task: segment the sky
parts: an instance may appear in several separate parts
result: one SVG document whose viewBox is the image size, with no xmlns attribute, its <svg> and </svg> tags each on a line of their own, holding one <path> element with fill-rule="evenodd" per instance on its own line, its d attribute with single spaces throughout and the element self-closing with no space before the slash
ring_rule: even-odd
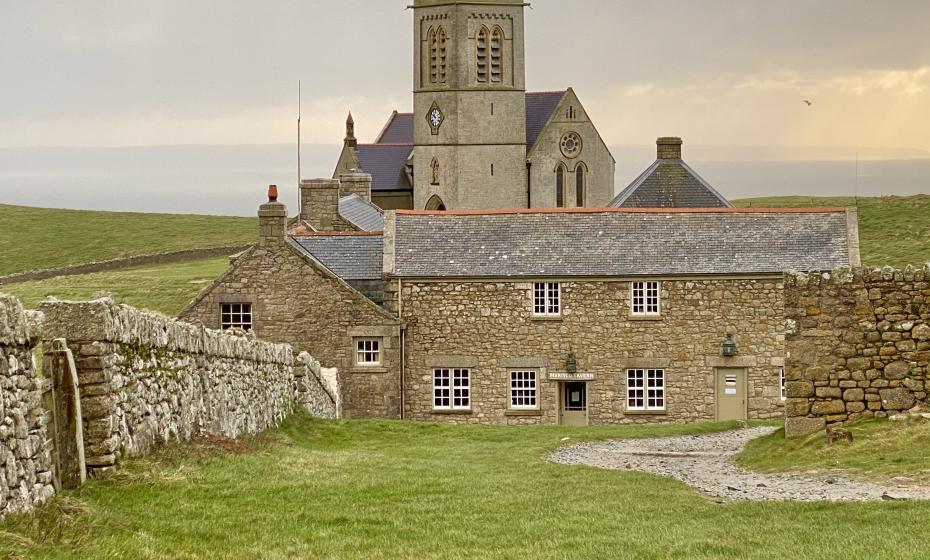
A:
<svg viewBox="0 0 930 560">
<path fill-rule="evenodd" d="M 392 110 L 409 110 L 411 103 L 412 17 L 405 0 L 81 0 L 0 0 L 0 146 L 106 146 L 272 144 L 294 142 L 298 79 L 302 81 L 303 137 L 307 143 L 334 144 L 342 140 L 346 111 L 353 110 L 359 139 L 371 142 Z M 535 0 L 526 12 L 527 80 L 529 90 L 575 89 L 609 145 L 645 145 L 664 135 L 683 136 L 687 146 L 771 146 L 803 153 L 807 147 L 829 147 L 882 154 L 930 156 L 930 0 L 664 0 Z"/>
</svg>

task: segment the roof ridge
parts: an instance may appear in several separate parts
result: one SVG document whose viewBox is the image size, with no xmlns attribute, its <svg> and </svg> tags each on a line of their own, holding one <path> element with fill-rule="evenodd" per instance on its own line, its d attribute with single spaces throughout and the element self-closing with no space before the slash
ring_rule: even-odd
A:
<svg viewBox="0 0 930 560">
<path fill-rule="evenodd" d="M 392 147 L 413 146 L 413 143 L 358 143 L 357 146 L 370 147 L 375 146 L 375 147 L 380 146 Z"/>
<path fill-rule="evenodd" d="M 544 214 L 590 214 L 601 213 L 686 214 L 690 213 L 697 214 L 792 214 L 815 213 L 835 213 L 846 212 L 846 208 L 838 207 L 782 208 L 759 208 L 755 207 L 733 208 L 627 208 L 605 207 L 589 207 L 585 208 L 549 208 L 481 210 L 440 211 L 420 210 L 396 210 L 397 215 L 425 216 L 464 216 L 497 215 Z"/>
<path fill-rule="evenodd" d="M 332 231 L 310 232 L 297 235 L 289 235 L 290 238 L 295 239 L 310 237 L 318 238 L 319 237 L 383 237 L 383 231 Z"/>
<path fill-rule="evenodd" d="M 530 92 L 529 91 L 525 92 L 525 95 L 544 95 L 565 94 L 569 89 L 565 89 L 563 90 L 552 90 L 548 91 Z"/>
</svg>

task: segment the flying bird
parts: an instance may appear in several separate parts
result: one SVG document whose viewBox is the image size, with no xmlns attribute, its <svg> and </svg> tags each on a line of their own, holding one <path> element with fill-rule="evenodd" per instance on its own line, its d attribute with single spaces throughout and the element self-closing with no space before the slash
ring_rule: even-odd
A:
<svg viewBox="0 0 930 560">
<path fill-rule="evenodd" d="M 807 106 L 811 106 L 812 104 L 812 102 L 808 100 L 804 99 L 806 100 L 802 100 L 802 102 L 806 104 Z"/>
</svg>

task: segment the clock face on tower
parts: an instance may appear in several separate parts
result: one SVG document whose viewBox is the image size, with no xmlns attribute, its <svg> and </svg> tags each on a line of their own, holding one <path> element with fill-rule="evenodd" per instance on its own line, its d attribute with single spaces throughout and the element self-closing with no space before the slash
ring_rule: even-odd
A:
<svg viewBox="0 0 930 560">
<path fill-rule="evenodd" d="M 434 102 L 427 115 L 427 120 L 429 123 L 433 135 L 437 135 L 444 120 L 444 115 L 436 103 Z"/>
</svg>

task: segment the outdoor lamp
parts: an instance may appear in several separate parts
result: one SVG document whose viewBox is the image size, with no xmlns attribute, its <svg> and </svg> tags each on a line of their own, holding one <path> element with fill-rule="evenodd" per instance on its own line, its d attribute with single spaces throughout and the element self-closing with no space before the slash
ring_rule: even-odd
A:
<svg viewBox="0 0 930 560">
<path fill-rule="evenodd" d="M 737 346 L 735 342 L 731 333 L 726 333 L 724 341 L 722 345 L 722 352 L 723 356 L 727 357 L 731 357 L 736 355 L 737 351 Z"/>
</svg>

